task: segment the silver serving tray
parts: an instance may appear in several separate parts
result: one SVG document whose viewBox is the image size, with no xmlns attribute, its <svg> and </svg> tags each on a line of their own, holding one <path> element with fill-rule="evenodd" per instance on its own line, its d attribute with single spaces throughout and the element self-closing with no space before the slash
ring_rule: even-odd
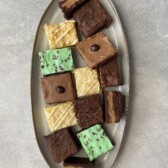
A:
<svg viewBox="0 0 168 168">
<path fill-rule="evenodd" d="M 44 141 L 43 136 L 50 134 L 50 132 L 46 120 L 43 110 L 45 106 L 41 87 L 40 82 L 41 74 L 40 69 L 38 52 L 44 50 L 49 49 L 48 42 L 43 28 L 45 23 L 58 23 L 64 21 L 63 15 L 61 11 L 58 6 L 58 0 L 53 0 L 49 5 L 45 11 L 42 17 L 38 27 L 35 39 L 32 56 L 32 61 L 31 84 L 31 92 L 32 108 L 32 112 L 34 127 L 35 132 L 38 145 L 40 150 L 46 161 L 51 168 L 61 168 L 63 164 L 56 164 L 52 159 L 47 149 L 46 145 Z M 96 160 L 96 168 L 111 168 L 115 160 L 120 148 L 123 137 L 124 132 L 126 123 L 126 115 L 128 111 L 129 95 L 130 78 L 129 71 L 129 57 L 126 40 L 120 20 L 116 10 L 111 0 L 100 0 L 101 2 L 113 19 L 112 25 L 107 29 L 102 31 L 108 36 L 111 41 L 116 47 L 118 49 L 120 66 L 121 73 L 122 75 L 123 85 L 118 87 L 106 88 L 109 90 L 121 91 L 124 96 L 125 94 L 125 110 L 124 108 L 125 115 L 122 119 L 118 124 L 103 124 L 106 131 L 115 145 L 115 147 L 113 150 L 97 159 Z M 76 53 L 75 60 L 76 65 L 77 63 L 77 67 L 81 67 L 85 65 L 80 56 Z M 85 156 L 84 152 L 82 151 L 76 156 Z"/>
</svg>

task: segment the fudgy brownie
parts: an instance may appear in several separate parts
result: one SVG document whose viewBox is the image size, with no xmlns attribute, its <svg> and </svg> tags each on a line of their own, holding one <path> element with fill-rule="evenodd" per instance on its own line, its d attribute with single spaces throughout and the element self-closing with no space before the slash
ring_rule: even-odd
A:
<svg viewBox="0 0 168 168">
<path fill-rule="evenodd" d="M 105 122 L 108 123 L 115 123 L 119 122 L 123 115 L 123 111 L 122 106 L 123 105 L 122 100 L 122 96 L 120 92 L 105 91 L 104 93 L 105 107 Z"/>
<path fill-rule="evenodd" d="M 48 136 L 44 136 L 48 149 L 50 152 L 54 161 L 57 163 L 59 163 L 63 161 L 68 157 L 78 152 L 80 149 L 79 144 L 78 146 L 77 142 L 70 129 L 63 129 L 59 131 Z"/>
<path fill-rule="evenodd" d="M 74 88 L 71 73 L 63 73 L 65 74 L 54 75 L 46 77 L 44 77 L 41 79 L 41 83 L 43 91 L 44 98 L 45 102 L 49 104 L 63 102 L 71 100 L 74 100 L 76 97 L 75 89 Z"/>
<path fill-rule="evenodd" d="M 118 63 L 117 58 L 114 58 L 114 59 L 110 61 L 110 62 L 103 66 L 99 68 L 100 78 L 101 87 L 106 88 L 104 87 L 117 86 L 121 84 L 121 80 L 120 76 Z"/>
<path fill-rule="evenodd" d="M 93 69 L 94 68 L 96 68 L 105 64 L 110 60 L 116 57 L 117 55 L 117 51 L 113 45 L 112 45 L 108 39 L 109 38 L 102 33 L 100 32 L 95 35 L 84 40 L 78 43 L 77 46 L 78 52 L 79 52 L 81 56 L 89 67 Z"/>
<path fill-rule="evenodd" d="M 54 106 L 50 106 L 45 108 L 44 110 L 48 124 L 49 127 L 52 132 L 55 131 L 57 131 L 63 128 L 70 127 L 78 124 L 75 116 L 74 107 L 74 103 L 71 101 L 67 101 L 69 102 L 61 103 L 60 103 Z"/>
<path fill-rule="evenodd" d="M 77 134 L 77 136 L 81 143 L 85 151 L 88 156 L 90 161 L 92 161 L 97 158 L 103 154 L 104 154 L 109 151 L 114 147 L 110 140 L 103 129 L 101 125 L 97 124 L 97 125 L 91 127 Z"/>
<path fill-rule="evenodd" d="M 64 164 L 64 168 L 95 168 L 95 162 L 93 161 L 94 162 L 90 162 L 88 158 L 84 158 L 74 157 L 70 157 L 65 160 L 63 166 Z"/>
<path fill-rule="evenodd" d="M 99 31 L 104 28 L 106 28 L 111 24 L 112 20 L 111 16 L 108 15 L 106 11 L 102 5 L 99 1 L 100 0 L 91 0 L 86 3 L 73 14 L 73 17 L 74 19 L 77 23 L 84 37 L 88 37 L 93 35 Z"/>
<path fill-rule="evenodd" d="M 64 0 L 60 2 L 59 1 L 59 6 L 62 10 L 63 14 L 64 12 L 64 16 L 67 20 L 68 19 L 72 18 L 73 13 L 84 3 L 88 1 L 89 0 Z"/>
<path fill-rule="evenodd" d="M 103 123 L 103 113 L 101 105 L 100 96 L 98 95 L 95 95 L 81 99 L 76 100 L 74 104 L 75 106 L 74 110 L 75 108 L 76 117 L 78 121 L 79 126 L 83 127 L 81 128 L 86 128 L 93 125 L 100 123 Z"/>
</svg>

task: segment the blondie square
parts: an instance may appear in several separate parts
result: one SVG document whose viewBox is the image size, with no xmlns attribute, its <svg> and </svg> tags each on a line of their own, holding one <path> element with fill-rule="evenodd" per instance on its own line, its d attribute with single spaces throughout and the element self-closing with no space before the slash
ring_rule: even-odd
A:
<svg viewBox="0 0 168 168">
<path fill-rule="evenodd" d="M 52 132 L 55 131 L 57 131 L 64 128 L 69 127 L 76 125 L 77 125 L 77 120 L 75 116 L 74 107 L 74 106 L 73 102 L 69 101 L 70 102 L 61 103 L 54 106 L 51 106 L 44 109 L 44 110 L 48 124 L 49 127 Z"/>
<path fill-rule="evenodd" d="M 75 25 L 75 21 L 71 20 L 73 21 L 66 21 L 61 23 L 55 24 L 45 24 L 44 28 L 46 33 L 47 38 L 48 38 L 50 49 L 53 49 L 62 48 L 75 45 L 78 41 L 77 33 L 76 30 Z"/>
<path fill-rule="evenodd" d="M 76 88 L 77 92 L 77 96 L 80 97 L 88 96 L 96 94 L 100 94 L 101 93 L 101 89 L 99 81 L 98 76 L 97 70 L 91 70 L 90 68 L 86 67 L 82 68 L 79 68 L 74 70 L 73 72 L 75 79 Z"/>
</svg>

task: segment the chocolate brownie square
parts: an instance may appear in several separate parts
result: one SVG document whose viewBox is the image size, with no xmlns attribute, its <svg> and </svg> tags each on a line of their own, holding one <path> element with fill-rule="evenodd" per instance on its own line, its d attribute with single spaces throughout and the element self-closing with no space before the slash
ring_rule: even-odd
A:
<svg viewBox="0 0 168 168">
<path fill-rule="evenodd" d="M 82 41 L 77 44 L 77 49 L 79 53 L 89 67 L 93 69 L 94 68 L 96 68 L 105 64 L 110 60 L 116 57 L 117 55 L 117 51 L 113 45 L 112 45 L 108 39 L 109 38 L 102 33 L 100 31 L 99 33 Z"/>
<path fill-rule="evenodd" d="M 65 19 L 69 19 L 72 18 L 73 13 L 84 3 L 88 1 L 89 0 L 64 0 L 60 2 L 59 1 L 59 6 L 62 10 L 62 11 L 64 14 Z"/>
<path fill-rule="evenodd" d="M 110 62 L 103 66 L 99 68 L 100 78 L 101 87 L 106 88 L 104 87 L 117 86 L 121 84 L 121 80 L 120 76 L 118 63 L 117 58 L 114 58 L 114 59 L 110 61 Z"/>
<path fill-rule="evenodd" d="M 79 126 L 83 127 L 81 128 L 86 128 L 90 126 L 94 125 L 98 123 L 103 123 L 103 113 L 101 105 L 100 96 L 98 95 L 95 95 L 81 99 L 75 101 L 75 109 L 76 117 L 78 121 Z"/>
<path fill-rule="evenodd" d="M 71 48 L 62 48 L 64 49 L 48 50 L 41 52 L 39 52 L 40 61 L 41 65 L 41 69 L 43 76 L 57 73 L 60 73 L 70 71 L 74 69 L 74 65 L 72 55 Z"/>
<path fill-rule="evenodd" d="M 104 93 L 105 103 L 105 122 L 108 123 L 115 123 L 119 122 L 123 115 L 123 111 L 122 107 L 123 103 L 122 96 L 120 92 L 105 91 Z"/>
<path fill-rule="evenodd" d="M 106 11 L 102 5 L 99 1 L 100 0 L 91 0 L 86 3 L 73 14 L 73 17 L 74 19 L 77 23 L 84 37 L 88 37 L 93 35 L 99 31 L 104 28 L 106 28 L 111 24 L 112 20 L 111 16 L 108 15 Z"/>
<path fill-rule="evenodd" d="M 63 161 L 68 157 L 76 153 L 80 150 L 80 148 L 77 143 L 77 142 L 70 129 L 63 129 L 59 131 L 48 136 L 46 136 L 44 137 L 49 151 L 51 153 L 53 160 L 57 163 L 59 163 Z"/>
<path fill-rule="evenodd" d="M 60 103 L 54 106 L 50 106 L 45 108 L 44 110 L 48 124 L 49 127 L 52 132 L 55 131 L 59 130 L 63 128 L 74 126 L 78 124 L 77 121 L 77 119 L 75 115 L 74 107 L 74 103 L 71 101 L 67 101 L 69 102 L 61 103 Z"/>
<path fill-rule="evenodd" d="M 65 160 L 63 166 L 64 164 L 64 168 L 95 168 L 95 162 L 93 161 L 94 162 L 90 162 L 88 158 L 84 158 L 74 157 L 70 157 Z"/>
<path fill-rule="evenodd" d="M 84 130 L 77 134 L 77 136 L 79 139 L 81 143 L 81 144 L 89 158 L 90 161 L 92 161 L 102 155 L 106 153 L 112 149 L 114 148 L 114 147 L 104 130 L 101 125 L 98 124 L 96 125 Z"/>
<path fill-rule="evenodd" d="M 41 79 L 41 83 L 43 91 L 44 98 L 45 102 L 49 104 L 62 102 L 66 101 L 73 100 L 77 97 L 76 96 L 75 90 L 73 85 L 71 73 L 66 73 L 64 74 L 54 75 L 46 77 L 44 77 Z"/>
<path fill-rule="evenodd" d="M 71 21 L 66 21 L 61 23 L 55 24 L 45 24 L 44 28 L 45 30 L 46 36 L 47 36 L 50 48 L 51 49 L 55 49 L 67 47 L 76 45 L 77 41 L 78 43 L 78 38 L 75 25 L 75 21 L 73 20 L 69 20 Z"/>
</svg>

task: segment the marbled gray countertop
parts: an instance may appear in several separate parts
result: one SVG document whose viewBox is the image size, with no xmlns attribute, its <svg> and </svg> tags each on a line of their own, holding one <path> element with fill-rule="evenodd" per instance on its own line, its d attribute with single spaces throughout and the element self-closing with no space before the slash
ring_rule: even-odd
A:
<svg viewBox="0 0 168 168">
<path fill-rule="evenodd" d="M 168 77 L 168 0 L 113 0 L 119 13 L 126 35 L 129 47 L 131 70 L 131 100 L 127 126 L 123 144 L 119 155 L 115 163 L 113 168 L 168 168 Z M 0 168 L 48 168 L 37 147 L 32 123 L 30 97 L 30 73 L 33 41 L 38 23 L 41 16 L 50 1 L 48 0 L 0 0 L 0 80 L 0 136 Z"/>
</svg>

